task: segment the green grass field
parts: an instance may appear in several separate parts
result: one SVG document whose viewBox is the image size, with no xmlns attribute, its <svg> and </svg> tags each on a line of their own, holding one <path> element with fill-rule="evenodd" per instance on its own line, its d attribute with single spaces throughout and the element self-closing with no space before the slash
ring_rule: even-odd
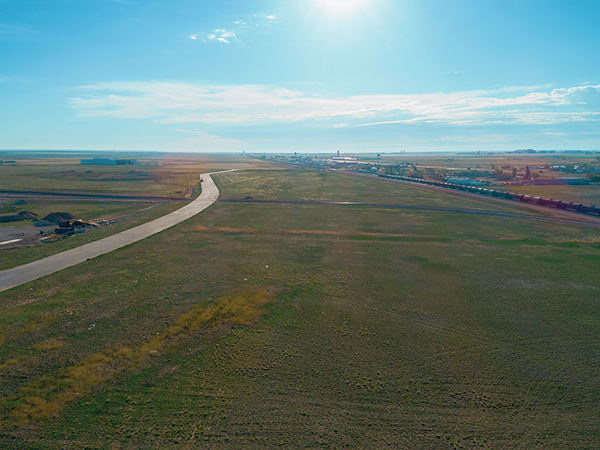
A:
<svg viewBox="0 0 600 450">
<path fill-rule="evenodd" d="M 442 212 L 347 206 L 248 204 L 217 203 L 200 215 L 148 239 L 61 272 L 0 294 L 0 447 L 17 449 L 252 448 L 386 448 L 591 449 L 600 447 L 600 396 L 599 293 L 600 239 L 596 229 L 525 220 Z M 443 194 L 436 195 L 383 181 L 312 172 L 226 174 L 215 177 L 224 198 L 245 198 L 363 201 L 378 203 L 436 204 L 445 201 Z M 466 199 L 459 199 L 466 207 L 492 209 Z"/>
</svg>

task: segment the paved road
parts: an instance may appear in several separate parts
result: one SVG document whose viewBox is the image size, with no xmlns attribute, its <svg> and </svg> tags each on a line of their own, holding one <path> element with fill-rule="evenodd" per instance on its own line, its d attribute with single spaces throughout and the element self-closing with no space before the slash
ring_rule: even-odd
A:
<svg viewBox="0 0 600 450">
<path fill-rule="evenodd" d="M 184 221 L 206 209 L 216 201 L 219 195 L 219 191 L 209 174 L 204 174 L 200 176 L 203 180 L 202 193 L 198 198 L 187 205 L 163 217 L 103 239 L 45 258 L 20 266 L 0 272 L 0 292 L 51 274 L 98 256 L 131 244 L 169 228 Z"/>
</svg>

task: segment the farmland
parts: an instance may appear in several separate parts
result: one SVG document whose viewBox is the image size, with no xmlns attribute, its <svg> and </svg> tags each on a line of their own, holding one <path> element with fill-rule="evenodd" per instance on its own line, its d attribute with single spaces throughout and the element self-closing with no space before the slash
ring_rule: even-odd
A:
<svg viewBox="0 0 600 450">
<path fill-rule="evenodd" d="M 123 249 L 0 294 L 0 337 L 1 447 L 12 448 L 351 448 L 595 448 L 600 445 L 600 399 L 599 292 L 600 240 L 597 229 L 525 219 L 379 207 L 242 203 L 222 202 L 178 226 Z M 270 170 L 215 175 L 223 199 L 338 201 L 440 206 L 506 211 L 520 208 L 419 190 L 408 186 L 326 172 Z"/>
</svg>

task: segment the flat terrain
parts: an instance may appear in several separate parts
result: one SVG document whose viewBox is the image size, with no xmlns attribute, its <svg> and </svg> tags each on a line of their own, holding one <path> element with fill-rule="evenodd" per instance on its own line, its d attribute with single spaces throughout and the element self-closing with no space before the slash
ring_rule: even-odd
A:
<svg viewBox="0 0 600 450">
<path fill-rule="evenodd" d="M 136 212 L 143 209 L 147 209 L 152 206 L 161 203 L 157 201 L 151 202 L 97 201 L 91 200 L 82 201 L 80 200 L 72 200 L 68 201 L 64 200 L 28 199 L 26 204 L 19 205 L 15 208 L 15 199 L 4 199 L 0 201 L 0 209 L 1 215 L 6 215 L 17 214 L 22 211 L 31 211 L 37 215 L 36 220 L 40 219 L 53 212 L 68 212 L 77 218 L 95 221 L 116 219 Z M 25 221 L 0 223 L 0 228 L 23 228 L 32 227 L 34 220 L 23 220 Z"/>
<path fill-rule="evenodd" d="M 404 183 L 393 183 L 386 180 L 374 180 L 373 177 L 356 176 L 324 171 L 290 171 L 283 175 L 278 171 L 259 171 L 242 174 L 235 173 L 219 175 L 219 179 L 228 186 L 220 196 L 220 200 L 242 199 L 265 200 L 352 202 L 448 207 L 503 211 L 514 211 L 514 205 L 504 205 L 488 201 L 484 198 L 468 198 L 446 191 L 433 192 L 429 190 L 417 189 Z"/>
<path fill-rule="evenodd" d="M 192 155 L 180 154 L 142 153 L 99 155 L 130 159 L 137 159 L 142 165 L 116 166 L 82 166 L 79 159 L 99 156 L 98 152 L 88 153 L 64 152 L 18 152 L 0 151 L 0 158 L 11 163 L 0 164 L 0 215 L 13 215 L 23 211 L 32 211 L 39 219 L 52 212 L 68 212 L 78 219 L 97 221 L 128 219 L 117 224 L 53 243 L 41 245 L 35 237 L 42 230 L 46 233 L 52 232 L 55 227 L 40 229 L 33 227 L 33 220 L 5 223 L 0 223 L 0 242 L 18 239 L 24 240 L 0 246 L 0 270 L 17 266 L 88 243 L 162 216 L 184 206 L 185 202 L 198 196 L 200 192 L 199 174 L 219 170 L 223 167 L 242 169 L 250 167 L 257 169 L 264 168 L 276 169 L 280 166 L 243 156 L 205 155 L 200 159 Z M 89 194 L 105 198 L 84 198 L 34 194 L 26 195 L 9 194 L 14 191 L 74 194 Z M 154 199 L 120 200 L 119 196 L 138 196 Z M 24 198 L 27 203 L 16 206 L 15 201 Z M 166 204 L 171 198 L 182 200 Z"/>
<path fill-rule="evenodd" d="M 123 154 L 115 154 L 95 152 L 82 153 L 68 152 L 64 153 L 46 152 L 12 152 L 2 151 L 0 155 L 0 159 L 15 162 L 0 164 L 0 191 L 37 191 L 124 195 L 149 195 L 163 197 L 184 197 L 190 188 L 194 190 L 194 198 L 198 193 L 198 174 L 217 171 L 224 167 L 240 169 L 266 167 L 268 163 L 242 156 L 206 155 L 201 159 L 184 154 L 139 153 Z M 136 159 L 140 165 L 107 166 L 89 165 L 81 165 L 79 160 L 94 157 L 114 157 L 124 159 Z M 271 164 L 270 168 L 278 167 Z"/>
<path fill-rule="evenodd" d="M 55 273 L 65 269 L 137 242 L 178 224 L 201 212 L 213 204 L 218 197 L 219 191 L 211 178 L 210 174 L 202 174 L 202 193 L 195 200 L 171 213 L 138 226 L 94 242 L 79 246 L 70 250 L 8 270 L 0 271 L 0 291 L 4 291 Z"/>
<path fill-rule="evenodd" d="M 153 204 L 142 203 L 127 204 L 125 208 L 120 209 L 117 204 L 104 204 L 103 212 L 98 212 L 97 219 L 116 219 L 126 217 L 132 214 L 137 214 L 133 217 L 109 226 L 93 229 L 89 232 L 62 239 L 60 241 L 43 244 L 38 241 L 38 245 L 29 245 L 22 247 L 20 242 L 3 246 L 0 250 L 0 271 L 33 261 L 95 241 L 165 215 L 185 205 L 185 203 L 169 202 L 171 203 L 155 204 L 156 208 L 146 211 Z M 32 226 L 32 221 L 16 222 L 30 228 L 14 228 L 8 232 L 8 227 L 0 229 L 6 237 L 18 238 L 21 230 L 36 233 L 40 230 Z M 62 209 L 54 209 L 54 211 L 75 211 L 79 209 L 75 203 L 66 203 Z M 47 233 L 51 233 L 57 226 L 42 229 Z M 90 219 L 87 215 L 78 215 L 77 218 Z"/>
<path fill-rule="evenodd" d="M 1 418 L 0 447 L 26 449 L 69 448 L 388 448 L 591 449 L 600 447 L 600 345 L 599 294 L 600 237 L 595 229 L 512 218 L 428 211 L 352 206 L 217 203 L 202 214 L 153 237 L 50 276 L 0 294 L 0 366 Z M 379 180 L 308 171 L 222 174 L 214 178 L 224 198 L 357 201 L 435 205 L 448 202 L 470 208 L 495 209 L 474 200 L 453 198 Z"/>
<path fill-rule="evenodd" d="M 504 153 L 489 153 L 483 152 L 479 154 L 456 154 L 446 153 L 381 155 L 380 162 L 387 164 L 397 164 L 401 162 L 407 162 L 416 163 L 420 171 L 430 167 L 437 170 L 444 169 L 451 171 L 464 171 L 468 168 L 474 171 L 492 171 L 503 169 L 505 176 L 511 176 L 513 167 L 520 168 L 519 175 L 523 176 L 525 167 L 529 166 L 535 173 L 543 172 L 540 176 L 551 178 L 586 178 L 586 173 L 573 173 L 569 174 L 538 168 L 546 166 L 582 166 L 587 165 L 598 166 L 600 159 L 598 152 L 570 153 L 542 153 L 526 154 Z M 498 188 L 512 192 L 589 205 L 600 205 L 600 185 L 526 185 L 520 186 L 506 185 Z M 376 161 L 376 155 L 371 155 L 371 160 Z"/>
</svg>

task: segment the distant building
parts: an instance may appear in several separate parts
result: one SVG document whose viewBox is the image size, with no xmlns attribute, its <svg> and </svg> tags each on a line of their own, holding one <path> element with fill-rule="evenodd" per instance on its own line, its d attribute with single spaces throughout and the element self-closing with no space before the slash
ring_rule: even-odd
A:
<svg viewBox="0 0 600 450">
<path fill-rule="evenodd" d="M 105 158 L 92 158 L 90 159 L 81 159 L 81 165 L 134 165 L 138 162 L 134 159 L 127 159 Z"/>
<path fill-rule="evenodd" d="M 359 160 L 355 157 L 343 157 L 335 156 L 333 157 L 327 161 L 330 164 L 339 164 L 350 165 L 357 164 Z"/>
</svg>

